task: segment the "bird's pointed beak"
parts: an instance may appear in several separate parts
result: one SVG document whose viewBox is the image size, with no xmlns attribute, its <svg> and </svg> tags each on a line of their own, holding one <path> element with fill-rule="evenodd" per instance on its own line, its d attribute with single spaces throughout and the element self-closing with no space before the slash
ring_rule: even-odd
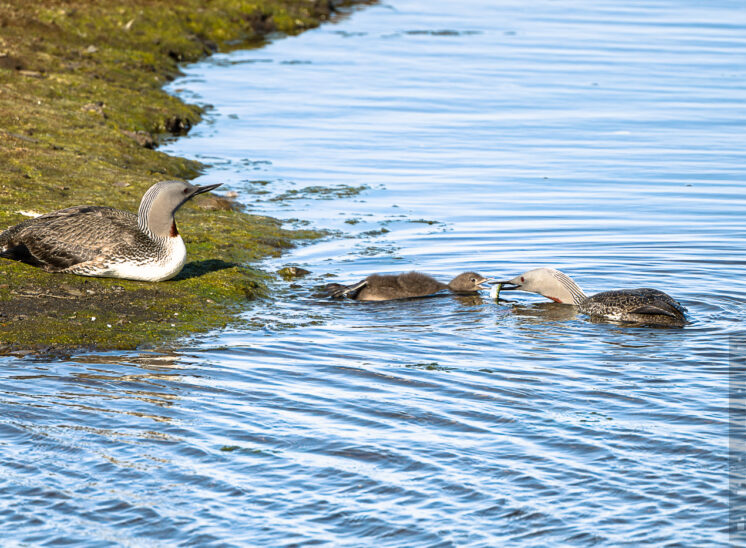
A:
<svg viewBox="0 0 746 548">
<path fill-rule="evenodd" d="M 196 186 L 191 195 L 190 194 L 190 198 L 195 196 L 199 194 L 205 193 L 213 190 L 218 187 L 222 185 L 222 183 L 218 183 L 216 184 L 201 186 Z"/>
<path fill-rule="evenodd" d="M 510 282 L 497 282 L 503 285 L 502 286 L 501 291 L 505 291 L 516 290 L 520 289 L 520 285 L 518 284 L 514 284 Z"/>
<path fill-rule="evenodd" d="M 491 289 L 487 286 L 483 285 L 484 284 L 493 284 L 497 282 L 497 280 L 493 278 L 480 278 L 476 283 L 477 287 L 481 288 L 482 289 Z"/>
<path fill-rule="evenodd" d="M 493 282 L 501 285 L 501 291 L 519 290 L 522 285 L 521 281 L 520 276 L 509 280 L 503 281 L 499 281 Z"/>
</svg>

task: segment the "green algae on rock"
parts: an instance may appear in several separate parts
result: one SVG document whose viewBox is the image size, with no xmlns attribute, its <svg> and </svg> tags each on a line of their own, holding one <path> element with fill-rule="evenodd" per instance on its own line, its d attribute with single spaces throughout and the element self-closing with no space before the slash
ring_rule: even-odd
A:
<svg viewBox="0 0 746 548">
<path fill-rule="evenodd" d="M 311 273 L 311 272 L 303 268 L 295 266 L 288 266 L 278 270 L 277 272 L 284 280 L 288 281 L 304 277 Z"/>
<path fill-rule="evenodd" d="M 329 0 L 214 0 L 207 4 L 199 0 L 113 0 L 102 4 L 93 0 L 48 0 L 30 3 L 0 2 L 0 182 L 0 230 L 23 220 L 26 216 L 76 205 L 106 205 L 135 212 L 144 191 L 157 180 L 194 177 L 200 173 L 200 163 L 160 153 L 155 147 L 163 135 L 183 133 L 200 120 L 202 110 L 165 93 L 161 87 L 178 74 L 178 63 L 196 60 L 211 52 L 261 44 L 268 33 L 296 33 L 327 20 L 335 9 Z M 51 349 L 101 348 L 124 349 L 154 344 L 238 322 L 245 301 L 266 294 L 266 275 L 247 266 L 264 257 L 278 255 L 296 240 L 319 237 L 314 230 L 284 230 L 278 220 L 247 214 L 214 200 L 202 199 L 178 212 L 188 254 L 186 267 L 174 280 L 159 284 L 50 274 L 24 264 L 0 260 L 0 351 L 24 348 Z"/>
</svg>

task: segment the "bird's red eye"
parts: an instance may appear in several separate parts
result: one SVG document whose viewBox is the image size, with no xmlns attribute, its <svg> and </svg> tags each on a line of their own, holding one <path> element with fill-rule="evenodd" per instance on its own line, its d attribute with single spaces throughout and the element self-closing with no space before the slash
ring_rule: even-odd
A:
<svg viewBox="0 0 746 548">
<path fill-rule="evenodd" d="M 521 278 L 521 282 L 525 282 L 525 279 L 522 275 Z"/>
<path fill-rule="evenodd" d="M 188 187 L 187 189 L 186 187 L 183 191 L 184 194 L 187 194 L 189 191 Z"/>
</svg>

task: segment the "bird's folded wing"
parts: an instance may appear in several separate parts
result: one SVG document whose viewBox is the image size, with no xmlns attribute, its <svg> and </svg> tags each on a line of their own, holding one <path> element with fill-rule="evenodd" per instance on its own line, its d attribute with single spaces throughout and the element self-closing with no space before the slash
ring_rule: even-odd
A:
<svg viewBox="0 0 746 548">
<path fill-rule="evenodd" d="M 54 212 L 31 220 L 13 234 L 10 243 L 24 251 L 40 265 L 50 270 L 61 270 L 83 262 L 91 261 L 104 254 L 114 245 L 128 240 L 127 230 L 137 219 L 133 216 L 129 217 L 109 208 L 78 206 Z"/>
<path fill-rule="evenodd" d="M 667 308 L 669 308 L 665 306 L 661 306 L 649 304 L 635 308 L 629 312 L 644 315 L 663 315 L 671 317 L 677 317 L 675 313 Z"/>
</svg>

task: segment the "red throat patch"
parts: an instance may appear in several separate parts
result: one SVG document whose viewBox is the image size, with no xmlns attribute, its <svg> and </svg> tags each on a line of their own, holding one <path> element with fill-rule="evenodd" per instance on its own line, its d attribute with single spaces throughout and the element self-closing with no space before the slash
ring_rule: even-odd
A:
<svg viewBox="0 0 746 548">
<path fill-rule="evenodd" d="M 548 298 L 555 302 L 562 304 L 562 301 L 560 299 L 553 297 L 549 296 Z"/>
<path fill-rule="evenodd" d="M 170 237 L 175 237 L 179 235 L 175 222 L 175 220 L 172 224 L 170 231 Z"/>
</svg>

